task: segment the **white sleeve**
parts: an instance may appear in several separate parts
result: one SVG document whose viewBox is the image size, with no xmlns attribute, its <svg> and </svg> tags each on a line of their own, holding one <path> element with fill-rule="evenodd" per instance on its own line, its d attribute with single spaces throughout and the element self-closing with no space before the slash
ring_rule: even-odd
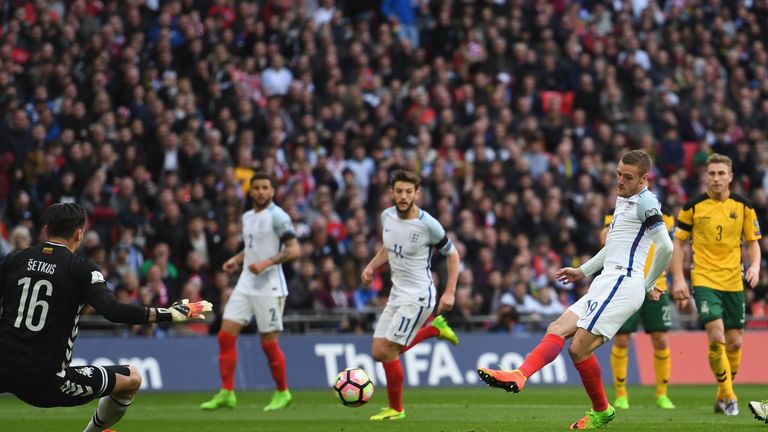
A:
<svg viewBox="0 0 768 432">
<path fill-rule="evenodd" d="M 289 215 L 285 211 L 278 207 L 279 208 L 275 208 L 273 218 L 273 229 L 276 234 L 281 241 L 284 241 L 295 237 L 292 221 Z"/>
<path fill-rule="evenodd" d="M 601 250 L 588 261 L 581 266 L 580 269 L 585 276 L 590 276 L 598 271 L 603 268 L 603 266 L 607 252 L 605 246 Z"/>
<path fill-rule="evenodd" d="M 442 255 L 446 256 L 451 253 L 454 247 L 452 241 L 447 236 L 445 230 L 442 226 L 436 219 L 426 212 L 424 212 L 423 221 L 427 227 L 429 238 L 429 244 L 435 247 Z"/>
<path fill-rule="evenodd" d="M 637 203 L 637 217 L 647 229 L 654 229 L 659 225 L 664 226 L 661 209 L 661 205 L 654 195 L 650 192 L 641 193 Z"/>
<path fill-rule="evenodd" d="M 650 229 L 648 233 L 656 247 L 655 253 L 645 281 L 645 286 L 646 292 L 651 291 L 655 285 L 657 279 L 668 266 L 672 256 L 673 250 L 673 244 L 670 238 L 669 233 L 663 224 L 654 228 Z"/>
</svg>

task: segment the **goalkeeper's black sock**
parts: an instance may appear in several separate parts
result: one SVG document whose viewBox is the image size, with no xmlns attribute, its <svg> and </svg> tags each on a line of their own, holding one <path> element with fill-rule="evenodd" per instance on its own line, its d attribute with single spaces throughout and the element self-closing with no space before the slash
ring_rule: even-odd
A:
<svg viewBox="0 0 768 432">
<path fill-rule="evenodd" d="M 125 400 L 109 395 L 100 399 L 98 407 L 95 413 L 84 432 L 101 432 L 118 422 L 124 415 L 134 399 Z"/>
</svg>

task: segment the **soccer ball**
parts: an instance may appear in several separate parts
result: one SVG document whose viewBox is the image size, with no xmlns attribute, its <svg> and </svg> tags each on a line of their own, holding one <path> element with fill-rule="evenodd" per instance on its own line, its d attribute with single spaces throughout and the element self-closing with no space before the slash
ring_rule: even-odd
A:
<svg viewBox="0 0 768 432">
<path fill-rule="evenodd" d="M 363 405 L 369 401 L 372 397 L 374 392 L 374 386 L 367 373 L 362 368 L 347 368 L 340 372 L 336 378 L 333 387 L 334 392 L 340 400 L 343 405 L 349 407 L 358 407 Z"/>
</svg>

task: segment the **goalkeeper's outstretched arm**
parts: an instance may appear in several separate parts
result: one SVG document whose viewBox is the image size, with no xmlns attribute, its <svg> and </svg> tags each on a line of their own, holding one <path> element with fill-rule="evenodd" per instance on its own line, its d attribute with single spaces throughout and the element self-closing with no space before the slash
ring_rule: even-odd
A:
<svg viewBox="0 0 768 432">
<path fill-rule="evenodd" d="M 108 288 L 103 286 L 92 286 L 87 295 L 86 302 L 92 306 L 110 322 L 128 324 L 142 324 L 160 322 L 183 322 L 193 320 L 201 320 L 205 319 L 204 313 L 212 310 L 211 302 L 205 301 L 190 303 L 186 300 L 175 303 L 167 308 L 161 308 L 147 307 L 119 302 Z"/>
</svg>

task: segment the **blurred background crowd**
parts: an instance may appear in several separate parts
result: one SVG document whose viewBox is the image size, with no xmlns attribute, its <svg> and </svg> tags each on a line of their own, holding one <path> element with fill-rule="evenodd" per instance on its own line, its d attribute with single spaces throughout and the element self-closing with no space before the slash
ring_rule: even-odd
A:
<svg viewBox="0 0 768 432">
<path fill-rule="evenodd" d="M 390 287 L 386 268 L 378 273 L 371 288 L 362 286 L 358 275 L 380 245 L 379 213 L 390 204 L 389 173 L 396 168 L 411 169 L 424 177 L 419 205 L 437 217 L 461 250 L 462 266 L 455 309 L 448 318 L 459 329 L 470 327 L 482 316 L 481 328 L 510 332 L 518 319 L 558 314 L 586 291 L 587 284 L 561 285 L 552 277 L 557 267 L 577 266 L 598 250 L 604 214 L 613 208 L 616 162 L 627 149 L 642 148 L 655 158 L 650 187 L 674 215 L 688 198 L 703 192 L 702 164 L 712 151 L 734 158 L 734 191 L 751 199 L 765 228 L 768 197 L 768 0 L 475 0 L 123 0 L 6 0 L 0 11 L 0 255 L 41 240 L 42 211 L 53 202 L 78 201 L 89 211 L 89 228 L 80 253 L 97 262 L 120 300 L 162 307 L 180 298 L 212 300 L 220 314 L 237 276 L 221 272 L 221 264 L 241 248 L 240 216 L 248 207 L 249 179 L 257 169 L 273 173 L 279 184 L 275 201 L 292 216 L 302 247 L 302 258 L 285 267 L 290 289 L 286 317 L 343 317 L 331 325 L 338 331 L 370 331 L 373 311 L 384 302 Z M 765 260 L 759 288 L 748 293 L 748 314 L 764 316 L 768 276 Z M 436 257 L 432 266 L 439 289 L 445 273 L 445 262 Z M 190 328 L 202 334 L 218 329 L 215 323 Z M 144 326 L 130 331 L 151 335 L 163 330 Z"/>
</svg>

